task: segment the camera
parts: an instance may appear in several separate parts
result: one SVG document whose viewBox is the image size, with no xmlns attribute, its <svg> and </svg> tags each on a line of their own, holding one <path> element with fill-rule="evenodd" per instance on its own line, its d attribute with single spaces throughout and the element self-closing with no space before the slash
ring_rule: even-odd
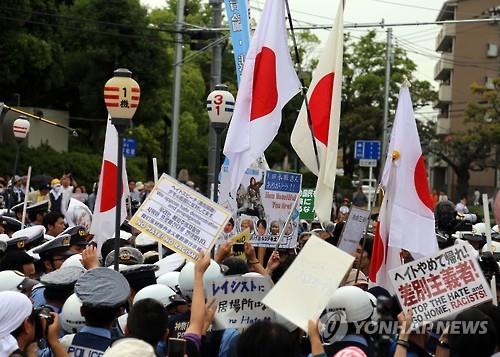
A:
<svg viewBox="0 0 500 357">
<path fill-rule="evenodd" d="M 54 317 L 50 313 L 55 311 L 47 306 L 43 305 L 38 307 L 33 310 L 32 315 L 34 317 L 35 327 L 35 340 L 42 340 L 45 336 L 45 332 L 42 324 L 42 320 L 45 320 L 45 326 L 47 327 L 54 322 Z"/>
</svg>

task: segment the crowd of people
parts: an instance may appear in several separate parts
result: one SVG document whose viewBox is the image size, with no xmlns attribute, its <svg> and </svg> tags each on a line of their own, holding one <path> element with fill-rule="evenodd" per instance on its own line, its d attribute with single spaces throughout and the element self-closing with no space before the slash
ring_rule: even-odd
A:
<svg viewBox="0 0 500 357">
<path fill-rule="evenodd" d="M 183 256 L 164 247 L 161 257 L 154 239 L 124 223 L 119 238 L 111 237 L 97 246 L 85 226 L 67 226 L 65 211 L 70 198 L 76 198 L 92 207 L 92 195 L 86 196 L 85 188 L 77 185 L 71 174 L 41 183 L 37 190 L 27 189 L 23 178 L 14 177 L 10 186 L 3 180 L 3 212 L 0 218 L 0 356 L 79 356 L 83 357 L 116 356 L 222 357 L 349 356 L 500 356 L 500 309 L 492 301 L 470 308 L 447 320 L 485 322 L 483 333 L 471 334 L 465 329 L 423 332 L 412 328 L 412 310 L 402 311 L 396 298 L 387 290 L 372 283 L 368 278 L 374 238 L 369 232 L 362 237 L 354 254 L 354 265 L 330 299 L 323 315 L 329 311 L 344 311 L 347 325 L 346 335 L 338 340 L 325 339 L 329 328 L 322 319 L 310 321 L 307 331 L 303 331 L 279 314 L 274 321 L 258 321 L 243 330 L 234 329 L 212 330 L 212 324 L 218 306 L 207 300 L 204 287 L 211 281 L 224 276 L 252 274 L 269 276 L 276 285 L 313 235 L 337 246 L 352 203 L 346 197 L 338 200 L 331 222 L 300 221 L 297 248 L 258 251 L 249 243 L 244 244 L 244 259 L 237 257 L 230 240 L 220 245 L 215 252 L 200 252 L 196 263 L 186 261 Z M 444 200 L 436 205 L 437 239 L 441 249 L 461 240 L 469 241 L 478 252 L 478 258 L 499 283 L 500 236 L 496 225 L 491 232 L 495 249 L 494 253 L 485 251 L 485 223 L 473 223 L 462 219 L 461 206 Z M 390 320 L 399 322 L 399 329 L 389 334 L 368 334 L 359 325 L 375 324 Z M 152 183 L 143 184 L 129 181 L 131 201 L 141 203 L 153 187 Z M 30 200 L 24 229 L 16 207 L 24 201 L 25 194 Z M 401 252 L 402 263 L 413 260 L 408 252 Z M 119 271 L 113 270 L 117 255 Z M 355 204 L 363 204 L 362 199 L 357 195 Z M 113 250 L 119 245 L 118 254 Z"/>
</svg>

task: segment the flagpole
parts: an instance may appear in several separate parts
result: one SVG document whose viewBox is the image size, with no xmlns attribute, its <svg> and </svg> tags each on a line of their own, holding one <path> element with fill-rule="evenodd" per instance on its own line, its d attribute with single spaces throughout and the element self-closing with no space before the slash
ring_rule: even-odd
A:
<svg viewBox="0 0 500 357">
<path fill-rule="evenodd" d="M 292 19 L 288 0 L 285 0 L 286 9 L 289 22 L 290 29 L 292 37 L 295 55 L 298 71 L 298 75 L 301 85 L 301 93 L 306 107 L 307 119 L 308 125 L 311 133 L 311 137 L 315 155 L 318 172 L 320 168 L 318 150 L 315 138 L 314 131 L 312 123 L 310 109 L 308 100 L 307 93 L 302 74 L 301 62 L 295 35 L 293 23 Z"/>
</svg>

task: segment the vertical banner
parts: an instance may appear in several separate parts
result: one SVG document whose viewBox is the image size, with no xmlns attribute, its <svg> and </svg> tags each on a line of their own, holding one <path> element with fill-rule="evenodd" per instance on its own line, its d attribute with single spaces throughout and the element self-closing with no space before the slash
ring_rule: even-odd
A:
<svg viewBox="0 0 500 357">
<path fill-rule="evenodd" d="M 299 218 L 301 219 L 310 220 L 310 221 L 314 219 L 315 215 L 314 204 L 314 189 L 303 189 L 301 194 L 300 203 L 300 208 L 299 212 L 300 214 Z"/>
<path fill-rule="evenodd" d="M 248 0 L 224 0 L 225 4 L 226 12 L 231 35 L 231 39 L 233 46 L 233 50 L 238 84 L 239 84 L 245 58 L 247 52 L 249 47 L 250 39 L 249 13 L 248 10 Z"/>
</svg>

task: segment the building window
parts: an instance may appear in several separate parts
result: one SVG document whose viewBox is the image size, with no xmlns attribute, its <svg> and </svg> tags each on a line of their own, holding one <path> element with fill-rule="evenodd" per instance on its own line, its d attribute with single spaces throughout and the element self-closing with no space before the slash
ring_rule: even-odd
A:
<svg viewBox="0 0 500 357">
<path fill-rule="evenodd" d="M 487 48 L 487 57 L 492 58 L 494 58 L 498 56 L 498 44 L 488 43 Z"/>
<path fill-rule="evenodd" d="M 494 79 L 495 78 L 486 76 L 485 79 L 485 85 L 484 83 L 485 88 L 490 89 L 495 89 L 495 86 Z"/>
</svg>

